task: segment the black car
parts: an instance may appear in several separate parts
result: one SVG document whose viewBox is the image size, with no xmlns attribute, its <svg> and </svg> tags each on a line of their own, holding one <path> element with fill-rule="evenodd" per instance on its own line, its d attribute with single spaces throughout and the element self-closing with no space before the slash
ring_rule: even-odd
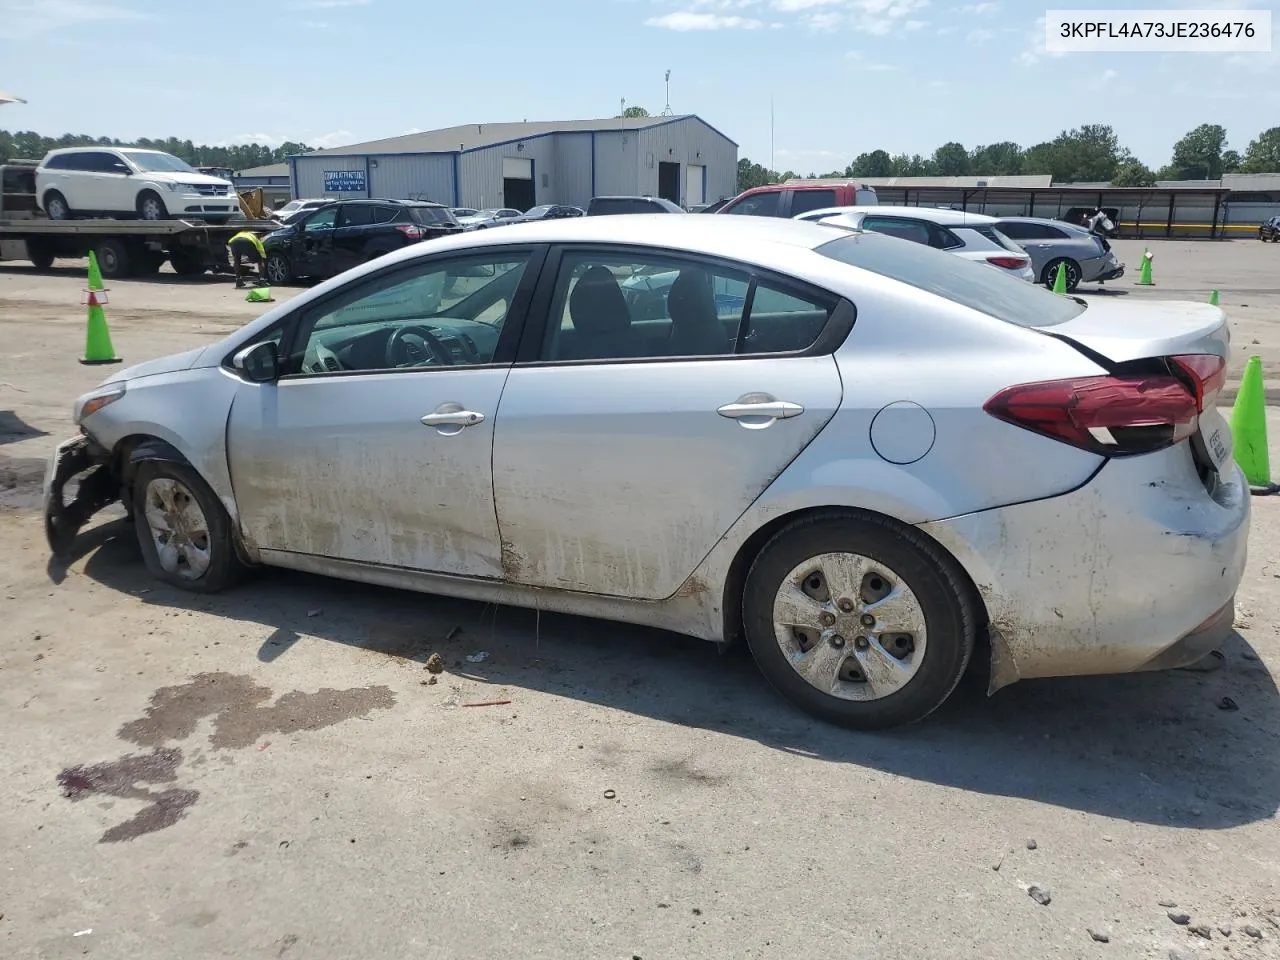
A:
<svg viewBox="0 0 1280 960">
<path fill-rule="evenodd" d="M 1264 242 L 1280 242 L 1280 216 L 1270 218 L 1259 226 L 1258 235 L 1260 240 Z"/>
<path fill-rule="evenodd" d="M 373 259 L 416 242 L 459 233 L 462 229 L 448 208 L 436 203 L 385 199 L 336 201 L 300 215 L 283 228 L 266 236 L 263 241 L 267 257 L 265 268 L 269 283 L 282 284 L 296 278 L 326 279 Z"/>
<path fill-rule="evenodd" d="M 658 197 L 614 196 L 603 196 L 591 198 L 586 212 L 587 216 L 657 213 L 685 213 L 683 209 L 671 201 Z"/>
</svg>

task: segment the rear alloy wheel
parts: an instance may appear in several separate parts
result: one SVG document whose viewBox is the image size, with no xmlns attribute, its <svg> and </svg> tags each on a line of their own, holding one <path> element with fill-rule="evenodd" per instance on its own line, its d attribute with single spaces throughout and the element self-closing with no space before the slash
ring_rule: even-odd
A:
<svg viewBox="0 0 1280 960">
<path fill-rule="evenodd" d="M 1051 290 L 1054 285 L 1060 263 L 1066 266 L 1066 288 L 1068 292 L 1073 292 L 1079 285 L 1082 275 L 1080 266 L 1073 260 L 1065 258 L 1061 258 L 1050 261 L 1046 266 L 1041 277 L 1041 282 Z"/>
<path fill-rule="evenodd" d="M 798 521 L 772 538 L 753 563 L 744 590 L 743 617 L 748 643 L 760 668 L 772 685 L 804 710 L 830 722 L 857 729 L 882 729 L 919 721 L 943 703 L 957 685 L 969 661 L 975 639 L 977 617 L 960 568 L 938 546 L 919 533 L 884 518 L 823 515 Z"/>
<path fill-rule="evenodd" d="M 140 463 L 133 483 L 133 507 L 135 528 L 145 563 L 153 576 L 165 582 L 194 592 L 212 593 L 234 582 L 243 569 L 235 550 L 225 509 L 201 477 L 187 464 L 157 461 Z"/>
<path fill-rule="evenodd" d="M 268 282 L 274 285 L 286 284 L 293 279 L 293 273 L 288 260 L 282 253 L 272 252 L 265 261 L 265 271 Z"/>
<path fill-rule="evenodd" d="M 71 219 L 71 211 L 64 197 L 58 191 L 50 191 L 44 199 L 43 205 L 47 216 L 51 220 L 63 221 Z"/>
<path fill-rule="evenodd" d="M 160 221 L 168 219 L 169 215 L 164 202 L 158 194 L 148 190 L 140 194 L 137 199 L 137 212 L 139 219 L 147 221 Z"/>
</svg>

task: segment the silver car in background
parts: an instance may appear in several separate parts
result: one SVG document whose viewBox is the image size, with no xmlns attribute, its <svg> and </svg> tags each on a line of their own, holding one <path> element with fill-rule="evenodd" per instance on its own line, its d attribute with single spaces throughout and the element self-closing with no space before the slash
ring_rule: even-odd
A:
<svg viewBox="0 0 1280 960">
<path fill-rule="evenodd" d="M 196 592 L 219 590 L 258 563 L 421 591 L 644 624 L 722 643 L 744 637 L 767 680 L 809 713 L 856 729 L 918 721 L 948 699 L 975 651 L 990 652 L 993 690 L 1023 678 L 1160 669 L 1193 663 L 1228 637 L 1245 558 L 1251 503 L 1216 404 L 1228 341 L 1224 312 L 1210 304 L 1079 300 L 1055 295 L 1000 271 L 890 236 L 775 218 L 632 215 L 524 223 L 411 245 L 315 286 L 219 342 L 123 370 L 75 403 L 81 435 L 60 445 L 48 468 L 45 515 L 51 549 L 62 553 L 94 511 L 119 497 L 130 511 L 144 562 L 157 579 Z M 635 317 L 625 289 L 647 310 Z M 82 475 L 71 504 L 62 491 Z"/>
<path fill-rule="evenodd" d="M 1031 258 L 1036 277 L 1040 283 L 1052 288 L 1060 264 L 1065 266 L 1067 291 L 1074 291 L 1080 283 L 1099 283 L 1124 276 L 1125 265 L 1118 260 L 1107 241 L 1083 227 L 1057 220 L 1028 217 L 1001 217 L 996 221 L 997 228 L 1021 247 Z"/>
<path fill-rule="evenodd" d="M 983 215 L 940 208 L 877 205 L 826 208 L 797 215 L 794 219 L 872 231 L 927 245 L 954 255 L 1000 269 L 1029 282 L 1036 281 L 1030 258 L 1018 245 L 998 231 L 996 218 Z"/>
</svg>

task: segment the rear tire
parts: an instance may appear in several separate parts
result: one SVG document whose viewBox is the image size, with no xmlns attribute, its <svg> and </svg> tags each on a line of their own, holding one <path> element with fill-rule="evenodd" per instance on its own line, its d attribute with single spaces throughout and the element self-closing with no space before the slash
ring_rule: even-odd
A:
<svg viewBox="0 0 1280 960">
<path fill-rule="evenodd" d="M 198 276 L 204 274 L 207 268 L 204 262 L 197 256 L 178 251 L 171 251 L 169 255 L 169 262 L 175 273 L 181 276 Z"/>
<path fill-rule="evenodd" d="M 64 221 L 72 219 L 71 211 L 67 202 L 61 193 L 55 190 L 47 193 L 42 204 L 46 214 L 50 220 Z"/>
<path fill-rule="evenodd" d="M 1078 263 L 1068 258 L 1057 258 L 1047 264 L 1041 276 L 1041 281 L 1049 290 L 1053 288 L 1059 264 L 1064 264 L 1066 268 L 1066 288 L 1068 292 L 1074 292 L 1081 281 L 1082 272 Z"/>
<path fill-rule="evenodd" d="M 147 190 L 138 195 L 136 205 L 138 218 L 145 221 L 160 221 L 169 219 L 167 208 L 162 198 L 155 191 Z"/>
<path fill-rule="evenodd" d="M 54 264 L 55 258 L 53 250 L 46 247 L 43 241 L 33 240 L 27 240 L 27 247 L 28 257 L 34 266 L 36 270 L 43 272 L 50 270 Z"/>
<path fill-rule="evenodd" d="M 244 568 L 236 552 L 229 518 L 219 499 L 195 470 L 186 464 L 161 461 L 140 463 L 133 478 L 132 499 L 135 528 L 144 561 L 150 573 L 160 581 L 191 592 L 214 593 L 230 585 L 243 576 Z"/>
<path fill-rule="evenodd" d="M 133 267 L 133 262 L 128 247 L 120 241 L 113 239 L 104 239 L 95 246 L 94 253 L 103 279 L 118 279 L 130 276 Z"/>
<path fill-rule="evenodd" d="M 742 603 L 746 640 L 759 667 L 774 688 L 810 715 L 860 731 L 882 729 L 920 721 L 948 699 L 964 673 L 975 645 L 977 617 L 971 590 L 959 565 L 935 543 L 913 529 L 884 517 L 828 513 L 797 520 L 770 539 L 755 559 L 746 578 Z"/>
</svg>

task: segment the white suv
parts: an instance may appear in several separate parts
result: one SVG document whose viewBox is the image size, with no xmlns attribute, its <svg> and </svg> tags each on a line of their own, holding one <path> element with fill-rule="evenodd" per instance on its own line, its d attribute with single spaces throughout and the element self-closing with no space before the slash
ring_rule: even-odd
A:
<svg viewBox="0 0 1280 960">
<path fill-rule="evenodd" d="M 201 174 L 177 157 L 158 151 L 128 148 L 83 147 L 52 150 L 44 157 L 36 172 L 37 203 L 52 220 L 66 220 L 78 216 L 135 217 L 146 220 L 184 218 L 223 222 L 239 212 L 239 200 L 232 184 L 224 179 Z"/>
</svg>

